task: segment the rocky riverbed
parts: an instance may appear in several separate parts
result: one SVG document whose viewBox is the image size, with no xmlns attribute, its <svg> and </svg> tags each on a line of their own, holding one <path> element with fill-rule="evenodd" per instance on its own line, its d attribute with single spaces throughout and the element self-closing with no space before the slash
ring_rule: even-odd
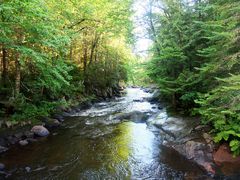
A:
<svg viewBox="0 0 240 180">
<path fill-rule="evenodd" d="M 210 128 L 206 126 L 202 126 L 199 119 L 179 116 L 170 116 L 162 104 L 158 102 L 159 90 L 152 88 L 127 88 L 125 96 L 93 104 L 89 103 L 70 109 L 61 114 L 55 114 L 50 118 L 42 118 L 43 123 L 33 127 L 29 126 L 17 130 L 14 134 L 2 133 L 0 141 L 0 150 L 2 153 L 0 159 L 0 172 L 4 178 L 23 179 L 28 179 L 32 178 L 39 179 L 57 179 L 72 178 L 95 179 L 119 177 L 121 179 L 137 179 L 141 178 L 150 179 L 206 179 L 217 178 L 233 179 L 238 177 L 239 159 L 235 159 L 229 156 L 229 150 L 227 146 L 221 146 L 220 148 L 214 144 L 209 132 Z"/>
</svg>

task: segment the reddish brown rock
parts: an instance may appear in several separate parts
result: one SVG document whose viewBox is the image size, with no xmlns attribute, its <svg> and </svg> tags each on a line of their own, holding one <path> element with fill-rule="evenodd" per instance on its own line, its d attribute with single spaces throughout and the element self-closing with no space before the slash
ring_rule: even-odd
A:
<svg viewBox="0 0 240 180">
<path fill-rule="evenodd" d="M 228 145 L 226 144 L 224 144 L 220 146 L 217 151 L 213 154 L 214 162 L 217 164 L 224 175 L 228 176 L 236 174 L 239 174 L 240 164 L 240 156 L 236 157 L 233 157 L 233 156 Z"/>
<path fill-rule="evenodd" d="M 229 146 L 226 144 L 222 144 L 224 145 L 221 145 L 218 149 L 213 155 L 214 160 L 217 165 L 221 165 L 223 163 L 236 163 L 240 165 L 240 156 L 236 157 L 233 157 L 233 155 L 230 150 Z"/>
</svg>

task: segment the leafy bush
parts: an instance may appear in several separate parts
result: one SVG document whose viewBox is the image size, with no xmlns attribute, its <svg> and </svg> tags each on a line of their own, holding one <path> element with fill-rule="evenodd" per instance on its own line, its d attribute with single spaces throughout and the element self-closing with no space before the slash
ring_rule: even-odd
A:
<svg viewBox="0 0 240 180">
<path fill-rule="evenodd" d="M 39 117 L 48 116 L 54 111 L 56 107 L 61 105 L 65 106 L 67 105 L 65 100 L 63 99 L 59 101 L 53 102 L 46 101 L 42 101 L 37 104 L 34 104 L 28 101 L 28 100 L 24 95 L 20 94 L 19 95 L 19 96 L 13 99 L 12 100 L 15 105 L 15 113 L 11 116 L 11 120 L 14 122 L 29 121 L 33 122 L 37 120 Z"/>
<path fill-rule="evenodd" d="M 240 75 L 231 75 L 231 77 L 223 79 L 218 79 L 221 83 L 219 87 L 211 91 L 210 93 L 203 95 L 201 99 L 196 101 L 202 107 L 196 110 L 203 116 L 203 123 L 209 123 L 213 125 L 213 132 L 216 134 L 215 139 L 216 142 L 226 141 L 229 142 L 231 149 L 234 153 L 234 155 L 240 155 L 240 128 L 239 124 L 240 120 Z"/>
</svg>

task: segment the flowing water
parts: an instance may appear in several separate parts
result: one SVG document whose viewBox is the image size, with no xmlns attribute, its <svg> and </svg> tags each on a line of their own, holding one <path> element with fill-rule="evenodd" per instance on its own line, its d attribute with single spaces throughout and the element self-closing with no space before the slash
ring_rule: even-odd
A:
<svg viewBox="0 0 240 180">
<path fill-rule="evenodd" d="M 156 104 L 151 104 L 145 100 L 153 94 L 146 93 L 139 88 L 128 88 L 126 96 L 107 102 L 98 103 L 89 109 L 80 112 L 66 118 L 62 126 L 54 132 L 49 137 L 40 139 L 39 141 L 24 147 L 16 146 L 0 157 L 0 162 L 4 163 L 11 174 L 8 179 L 98 179 L 181 179 L 189 179 L 193 178 L 200 179 L 206 179 L 204 172 L 197 166 L 183 158 L 174 151 L 162 145 L 164 138 L 159 129 L 149 123 L 159 114 L 167 115 L 165 110 L 159 110 Z M 127 118 L 117 118 L 125 115 L 123 114 L 132 114 Z M 147 116 L 139 116 L 139 112 Z"/>
</svg>

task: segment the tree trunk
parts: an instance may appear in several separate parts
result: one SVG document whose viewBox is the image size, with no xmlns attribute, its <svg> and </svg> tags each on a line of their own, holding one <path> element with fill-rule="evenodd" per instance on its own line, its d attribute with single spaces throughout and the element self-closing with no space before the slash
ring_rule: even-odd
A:
<svg viewBox="0 0 240 180">
<path fill-rule="evenodd" d="M 176 109 L 177 105 L 176 99 L 176 95 L 177 94 L 173 93 L 172 98 L 172 104 L 174 109 Z"/>
<path fill-rule="evenodd" d="M 87 44 L 85 39 L 84 42 L 85 40 L 84 45 L 84 49 L 83 47 L 84 50 L 83 55 L 84 53 L 83 58 L 83 66 L 84 74 L 85 76 L 87 65 L 87 59 L 88 49 Z"/>
<path fill-rule="evenodd" d="M 4 47 L 3 45 L 2 47 L 2 82 L 4 87 L 6 87 L 7 77 L 7 51 Z"/>
<path fill-rule="evenodd" d="M 20 54 L 17 50 L 16 52 L 15 59 L 15 95 L 14 93 L 15 97 L 20 93 L 21 77 L 21 69 L 20 58 Z M 18 46 L 22 46 L 23 45 L 24 35 L 23 36 L 22 32 L 20 28 L 17 28 L 16 31 L 18 32 L 17 37 L 17 42 Z"/>
<path fill-rule="evenodd" d="M 20 67 L 21 69 L 20 64 L 20 55 L 17 51 L 15 62 L 15 98 L 20 92 L 20 88 L 21 78 L 21 74 Z"/>
<path fill-rule="evenodd" d="M 149 17 L 150 25 L 150 29 L 152 33 L 153 37 L 153 40 L 155 44 L 156 48 L 157 55 L 160 56 L 160 51 L 161 53 L 158 41 L 157 37 L 158 39 L 154 24 L 153 19 L 153 14 L 152 10 L 153 11 L 152 7 L 153 5 L 153 1 L 151 1 L 150 4 Z"/>
<path fill-rule="evenodd" d="M 88 79 L 86 71 L 87 67 L 88 50 L 87 42 L 86 37 L 86 32 L 85 35 L 83 42 L 83 73 L 84 81 L 84 85 L 86 88 L 87 90 L 89 86 L 88 82 Z"/>
<path fill-rule="evenodd" d="M 95 37 L 92 43 L 90 55 L 90 58 L 89 65 L 92 63 L 94 55 L 95 49 L 98 43 L 98 38 L 96 33 L 95 36 Z"/>
<path fill-rule="evenodd" d="M 73 55 L 73 42 L 71 42 L 70 47 L 70 57 L 69 58 L 72 63 Z"/>
</svg>

